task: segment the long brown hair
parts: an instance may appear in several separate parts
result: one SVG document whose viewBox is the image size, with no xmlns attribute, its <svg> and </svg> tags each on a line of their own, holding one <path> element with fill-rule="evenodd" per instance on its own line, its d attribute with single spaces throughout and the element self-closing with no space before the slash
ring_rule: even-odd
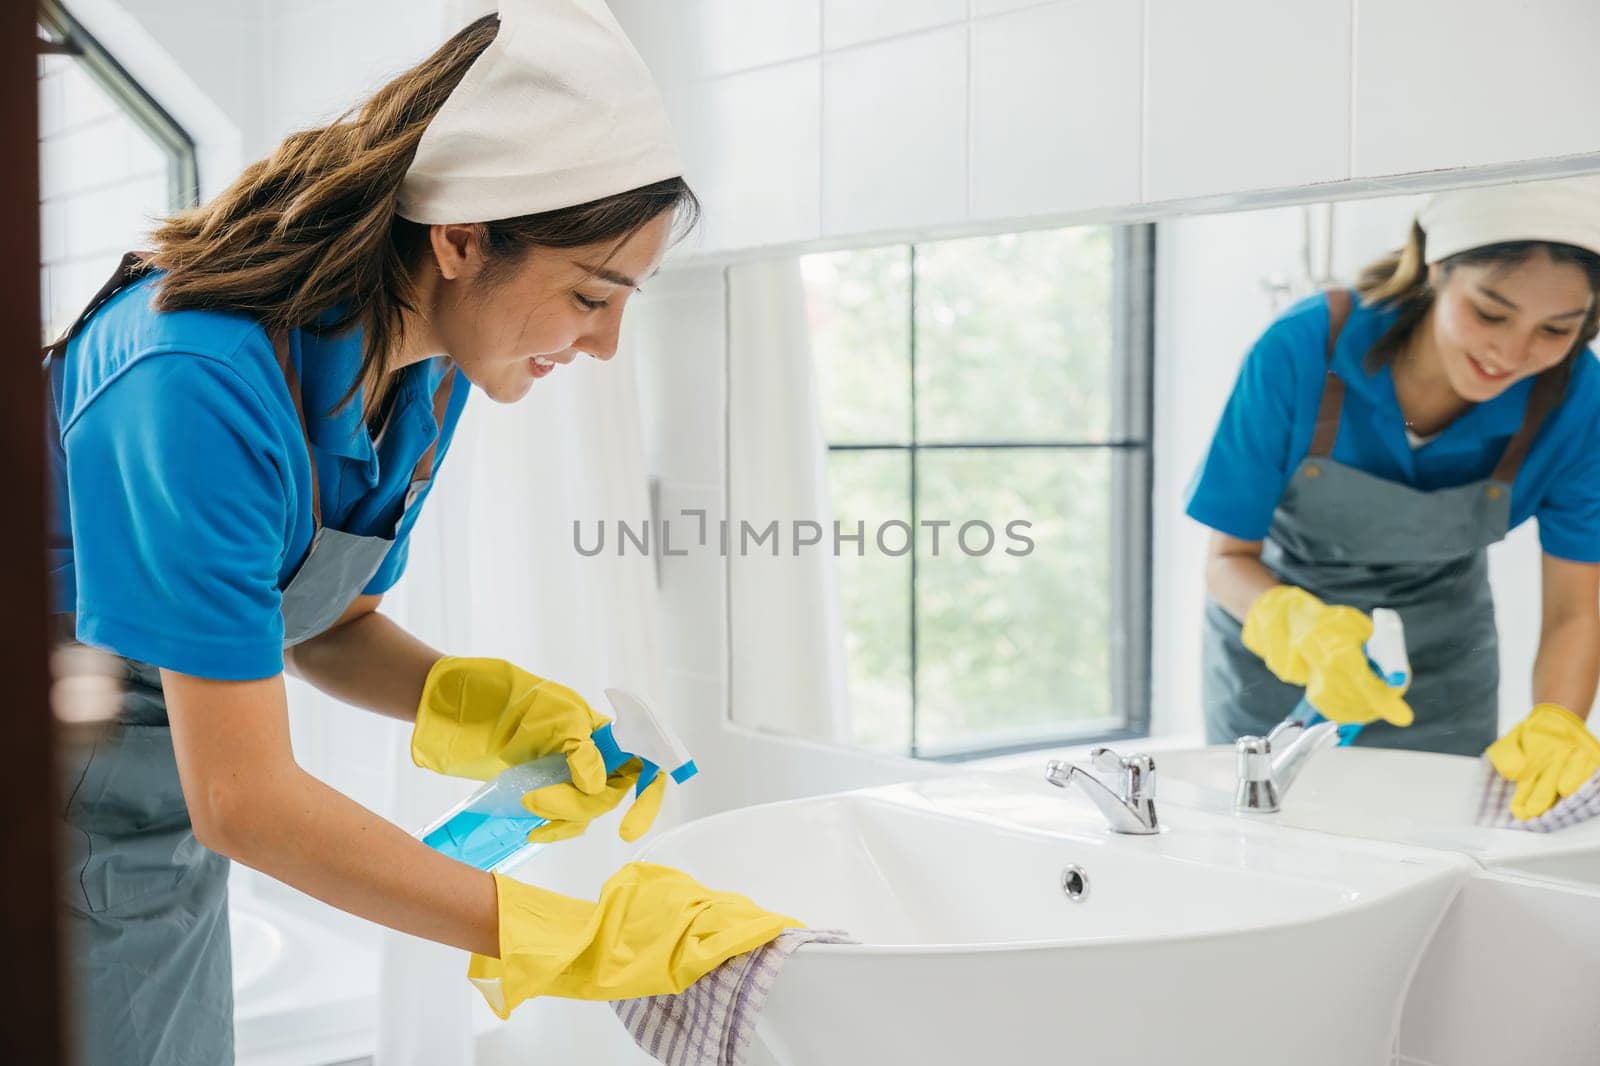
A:
<svg viewBox="0 0 1600 1066">
<path fill-rule="evenodd" d="M 1365 304 L 1388 304 L 1399 311 L 1396 320 L 1367 354 L 1366 367 L 1371 372 L 1391 362 L 1402 353 L 1435 300 L 1435 291 L 1428 278 L 1425 231 L 1414 221 L 1406 245 L 1367 265 L 1360 273 L 1355 288 Z M 1574 359 L 1600 331 L 1600 256 L 1585 249 L 1560 243 L 1528 240 L 1497 243 L 1464 251 L 1441 260 L 1439 265 L 1444 276 L 1458 267 L 1469 265 L 1516 266 L 1541 249 L 1555 262 L 1575 264 L 1585 271 L 1594 298 L 1570 349 L 1560 364 L 1545 373 L 1559 373 L 1564 381 Z"/>
<path fill-rule="evenodd" d="M 170 217 L 156 231 L 152 267 L 164 271 L 155 305 L 161 310 L 209 309 L 248 313 L 270 330 L 300 328 L 335 334 L 359 326 L 364 332 L 361 370 L 342 403 L 369 383 L 368 412 L 378 404 L 409 313 L 416 311 L 416 291 L 411 272 L 428 245 L 428 228 L 396 214 L 399 189 L 427 125 L 500 29 L 497 15 L 487 15 L 466 26 L 421 63 L 390 81 L 365 102 L 326 126 L 294 133 L 207 204 Z M 485 283 L 533 247 L 567 248 L 613 240 L 621 242 L 665 211 L 675 212 L 681 232 L 698 221 L 699 203 L 682 178 L 674 178 L 575 207 L 502 220 L 460 220 L 484 223 Z"/>
</svg>

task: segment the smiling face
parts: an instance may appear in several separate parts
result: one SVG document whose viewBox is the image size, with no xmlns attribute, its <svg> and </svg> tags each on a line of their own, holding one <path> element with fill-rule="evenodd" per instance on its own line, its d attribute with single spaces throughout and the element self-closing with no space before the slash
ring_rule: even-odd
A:
<svg viewBox="0 0 1600 1066">
<path fill-rule="evenodd" d="M 1519 380 L 1535 375 L 1559 363 L 1572 348 L 1593 296 L 1585 271 L 1575 264 L 1554 261 L 1547 250 L 1539 247 L 1519 263 L 1462 264 L 1446 271 L 1435 263 L 1429 274 L 1437 296 L 1424 326 L 1451 389 L 1464 401 L 1479 403 L 1494 398 Z"/>
<path fill-rule="evenodd" d="M 498 403 L 512 403 L 524 397 L 534 382 L 583 354 L 606 361 L 615 354 L 624 306 L 641 281 L 656 270 L 669 242 L 672 214 L 665 211 L 620 243 L 614 241 L 563 249 L 532 247 L 511 263 L 489 265 L 483 250 L 482 227 L 471 225 L 441 225 L 430 227 L 431 252 L 438 269 L 434 284 L 425 286 L 422 294 L 431 347 L 450 356 L 468 379 Z"/>
</svg>

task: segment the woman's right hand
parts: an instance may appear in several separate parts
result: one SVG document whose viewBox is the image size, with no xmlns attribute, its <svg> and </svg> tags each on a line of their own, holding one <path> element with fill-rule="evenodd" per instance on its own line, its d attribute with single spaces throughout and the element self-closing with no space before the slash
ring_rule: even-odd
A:
<svg viewBox="0 0 1600 1066">
<path fill-rule="evenodd" d="M 1365 646 L 1374 631 L 1370 616 L 1354 608 L 1328 605 L 1310 593 L 1294 586 L 1280 585 L 1263 592 L 1251 606 L 1244 619 L 1242 641 L 1281 681 L 1306 688 L 1306 699 L 1322 716 L 1342 724 L 1365 724 L 1381 719 L 1399 727 L 1409 726 L 1415 716 L 1403 697 L 1405 688 L 1392 688 L 1370 668 Z"/>
<path fill-rule="evenodd" d="M 742 895 L 711 890 L 675 868 L 637 861 L 625 865 L 604 883 L 597 903 L 576 899 L 496 874 L 499 923 L 499 958 L 473 955 L 467 975 L 502 1019 L 523 1000 L 543 995 L 589 1000 L 614 1000 L 679 993 L 725 961 L 774 940 L 784 929 L 804 927 L 797 919 L 764 910 Z"/>
</svg>

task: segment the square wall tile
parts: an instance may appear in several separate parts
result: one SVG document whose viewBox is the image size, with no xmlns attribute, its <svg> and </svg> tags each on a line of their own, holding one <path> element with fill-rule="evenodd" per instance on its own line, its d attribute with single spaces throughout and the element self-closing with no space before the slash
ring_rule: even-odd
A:
<svg viewBox="0 0 1600 1066">
<path fill-rule="evenodd" d="M 692 10 L 690 49 L 692 64 L 700 76 L 710 77 L 817 54 L 821 48 L 821 0 L 697 0 Z M 668 0 L 654 0 L 662 5 Z"/>
<path fill-rule="evenodd" d="M 962 21 L 967 17 L 967 0 L 835 0 L 823 0 L 823 42 L 825 48 L 838 48 L 882 38 Z"/>
<path fill-rule="evenodd" d="M 1486 164 L 1594 151 L 1600 147 L 1600 112 L 1592 104 L 1600 94 L 1600 5 L 1590 0 L 1546 0 L 1537 4 L 1508 4 L 1500 0 L 1356 0 L 1354 174 L 1372 176 Z"/>
<path fill-rule="evenodd" d="M 822 212 L 824 234 L 837 235 L 961 220 L 966 216 L 967 30 L 963 27 L 936 31 L 825 56 L 823 73 Z"/>
<path fill-rule="evenodd" d="M 996 218 L 1140 202 L 1142 12 L 1140 5 L 1120 0 L 1090 0 L 1021 11 L 973 23 L 971 208 L 974 216 Z"/>
<path fill-rule="evenodd" d="M 1241 190 L 1303 185 L 1349 177 L 1351 0 L 1216 0 L 1201 5 L 1187 0 L 1147 0 L 1144 200 L 1157 201 Z"/>
<path fill-rule="evenodd" d="M 702 239 L 706 248 L 722 250 L 815 239 L 819 234 L 819 181 L 820 123 L 819 60 L 811 59 L 703 82 L 693 88 L 691 109 L 699 118 L 687 175 L 701 196 L 705 210 Z"/>
</svg>

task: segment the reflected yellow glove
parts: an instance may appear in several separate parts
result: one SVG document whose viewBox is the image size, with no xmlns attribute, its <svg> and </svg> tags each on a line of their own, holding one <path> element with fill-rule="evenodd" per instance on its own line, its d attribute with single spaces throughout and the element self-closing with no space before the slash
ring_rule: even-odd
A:
<svg viewBox="0 0 1600 1066">
<path fill-rule="evenodd" d="M 561 895 L 497 874 L 500 958 L 472 955 L 467 975 L 502 1020 L 523 1000 L 543 995 L 586 1000 L 615 1000 L 681 992 L 724 961 L 775 939 L 784 929 L 804 927 L 799 920 L 763 910 L 743 895 L 711 890 L 676 869 L 637 861 L 624 866 L 606 882 L 596 903 Z"/>
<path fill-rule="evenodd" d="M 1512 815 L 1521 820 L 1532 819 L 1547 812 L 1558 800 L 1572 795 L 1600 770 L 1600 741 L 1577 714 L 1555 703 L 1540 703 L 1525 719 L 1487 749 L 1485 755 L 1501 775 L 1517 784 L 1511 806 Z"/>
<path fill-rule="evenodd" d="M 628 793 L 636 788 L 642 766 L 638 759 L 631 759 L 607 777 L 604 789 L 597 793 L 585 793 L 571 784 L 561 783 L 534 790 L 524 795 L 522 803 L 532 813 L 548 820 L 546 824 L 530 832 L 528 839 L 533 842 L 550 843 L 575 837 L 586 831 L 590 822 L 614 809 Z M 645 834 L 653 823 L 660 810 L 669 776 L 661 771 L 635 800 L 620 823 L 618 836 L 631 843 Z"/>
<path fill-rule="evenodd" d="M 412 759 L 418 766 L 448 775 L 487 781 L 505 769 L 554 752 L 565 753 L 575 789 L 594 795 L 607 787 L 604 761 L 590 735 L 610 719 L 595 712 L 573 689 L 535 676 L 501 659 L 444 657 L 429 671 L 420 700 L 411 743 Z"/>
<path fill-rule="evenodd" d="M 1272 588 L 1258 597 L 1245 618 L 1242 637 L 1245 647 L 1263 659 L 1269 670 L 1285 683 L 1305 687 L 1307 701 L 1326 718 L 1344 724 L 1364 724 L 1382 719 L 1398 727 L 1410 726 L 1415 716 L 1403 698 L 1404 688 L 1392 688 L 1372 671 L 1364 648 L 1374 629 L 1370 616 L 1352 607 L 1330 606 L 1303 589 L 1285 585 Z"/>
</svg>

